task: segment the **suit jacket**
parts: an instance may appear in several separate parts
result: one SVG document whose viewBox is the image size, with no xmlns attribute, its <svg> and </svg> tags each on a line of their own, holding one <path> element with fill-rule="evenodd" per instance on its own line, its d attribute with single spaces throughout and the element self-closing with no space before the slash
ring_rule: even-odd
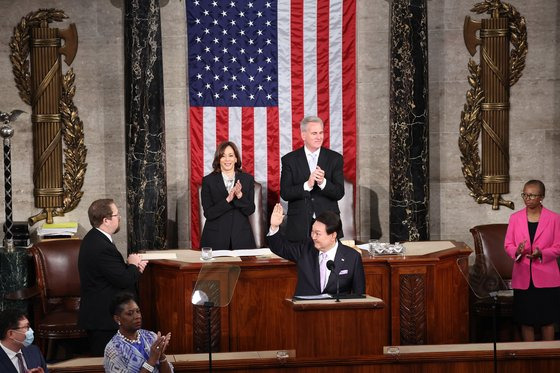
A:
<svg viewBox="0 0 560 373">
<path fill-rule="evenodd" d="M 325 171 L 325 177 L 328 182 L 322 191 L 316 184 L 310 192 L 304 190 L 303 185 L 309 178 L 310 172 L 306 154 L 303 147 L 286 154 L 282 159 L 282 164 L 280 194 L 283 199 L 288 202 L 286 237 L 292 241 L 302 241 L 308 239 L 314 212 L 316 216 L 325 211 L 330 210 L 340 215 L 340 212 L 337 201 L 341 199 L 344 195 L 343 157 L 338 153 L 322 146 L 317 163 L 320 168 Z M 341 231 L 337 237 L 342 237 Z"/>
<path fill-rule="evenodd" d="M 229 249 L 230 239 L 231 241 L 232 249 L 252 249 L 256 247 L 254 237 L 248 217 L 255 212 L 254 195 L 254 179 L 250 174 L 239 172 L 235 172 L 235 182 L 240 181 L 242 186 L 242 199 L 234 198 L 229 204 L 226 200 L 228 193 L 225 186 L 221 172 L 213 172 L 203 178 L 202 182 L 201 199 L 206 219 L 200 243 L 201 247 L 208 246 L 214 249 L 225 250 Z"/>
<path fill-rule="evenodd" d="M 336 294 L 336 273 L 339 273 L 339 294 L 346 294 L 350 293 L 359 294 L 365 294 L 365 278 L 361 256 L 357 251 L 347 246 L 343 245 L 339 242 L 334 262 L 335 266 L 329 277 L 325 289 L 321 293 L 320 282 L 319 259 L 319 252 L 314 246 L 313 242 L 309 239 L 305 242 L 301 243 L 296 243 L 290 242 L 283 238 L 281 234 L 277 232 L 275 235 L 267 236 L 271 251 L 285 259 L 295 262 L 297 266 L 298 278 L 295 293 L 296 296 L 307 295 L 315 295 L 323 293 Z"/>
<path fill-rule="evenodd" d="M 114 321 L 109 309 L 112 298 L 121 291 L 129 291 L 136 295 L 136 284 L 140 276 L 139 269 L 134 265 L 127 264 L 114 244 L 101 232 L 94 227 L 86 235 L 82 241 L 78 259 L 78 264 L 81 286 L 81 300 L 78 321 L 80 327 L 87 330 L 117 330 L 117 325 Z"/>
<path fill-rule="evenodd" d="M 525 250 L 531 252 L 537 247 L 542 251 L 542 262 L 533 259 L 530 272 L 530 259 L 523 255 L 521 260 L 514 263 L 512 275 L 512 287 L 515 289 L 527 289 L 529 286 L 531 274 L 534 286 L 539 288 L 546 287 L 556 287 L 560 286 L 560 275 L 557 258 L 560 254 L 560 215 L 557 214 L 543 207 L 539 220 L 532 246 L 530 240 L 526 208 L 514 213 L 510 217 L 505 239 L 505 249 L 509 256 L 515 259 L 515 254 L 519 244 L 526 240 Z"/>
<path fill-rule="evenodd" d="M 37 346 L 33 344 L 29 346 L 20 348 L 28 369 L 40 367 L 47 373 L 48 371 L 45 360 Z M 18 373 L 18 371 L 10 360 L 7 355 L 1 347 L 0 349 L 0 372 L 5 373 Z"/>
</svg>

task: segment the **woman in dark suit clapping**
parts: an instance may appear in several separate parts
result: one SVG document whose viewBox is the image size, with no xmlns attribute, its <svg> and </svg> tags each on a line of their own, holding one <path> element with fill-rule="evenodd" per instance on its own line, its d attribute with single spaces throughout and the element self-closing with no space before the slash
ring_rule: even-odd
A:
<svg viewBox="0 0 560 373">
<path fill-rule="evenodd" d="M 252 175 L 242 172 L 241 167 L 241 161 L 237 147 L 233 142 L 228 141 L 220 144 L 216 150 L 212 166 L 214 170 L 203 178 L 202 183 L 201 199 L 206 219 L 201 240 L 201 247 L 209 246 L 216 250 L 239 249 L 251 249 L 256 247 L 248 217 L 255 211 L 254 196 L 254 180 Z"/>
</svg>

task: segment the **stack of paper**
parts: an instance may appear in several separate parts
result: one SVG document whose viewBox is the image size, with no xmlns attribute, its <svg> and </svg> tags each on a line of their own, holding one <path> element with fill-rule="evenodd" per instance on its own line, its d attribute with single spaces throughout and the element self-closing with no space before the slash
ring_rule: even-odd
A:
<svg viewBox="0 0 560 373">
<path fill-rule="evenodd" d="M 44 224 L 37 229 L 37 234 L 42 237 L 59 236 L 72 236 L 76 234 L 78 229 L 78 222 L 62 222 L 60 223 Z"/>
</svg>

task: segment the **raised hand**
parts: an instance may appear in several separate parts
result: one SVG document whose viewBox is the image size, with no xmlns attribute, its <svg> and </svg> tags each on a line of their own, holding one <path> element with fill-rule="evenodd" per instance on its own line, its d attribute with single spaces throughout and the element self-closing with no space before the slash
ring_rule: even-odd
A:
<svg viewBox="0 0 560 373">
<path fill-rule="evenodd" d="M 277 203 L 274 207 L 272 214 L 271 213 L 270 225 L 273 230 L 276 230 L 282 224 L 283 218 L 283 209 L 280 203 Z"/>
</svg>

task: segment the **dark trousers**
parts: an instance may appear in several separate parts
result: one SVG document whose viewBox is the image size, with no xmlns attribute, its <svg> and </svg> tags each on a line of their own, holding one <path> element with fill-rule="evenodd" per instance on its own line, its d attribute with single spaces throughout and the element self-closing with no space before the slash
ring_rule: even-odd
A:
<svg viewBox="0 0 560 373">
<path fill-rule="evenodd" d="M 116 330 L 87 330 L 88 337 L 90 354 L 92 356 L 104 356 L 104 351 L 107 344 L 116 333 Z"/>
</svg>

